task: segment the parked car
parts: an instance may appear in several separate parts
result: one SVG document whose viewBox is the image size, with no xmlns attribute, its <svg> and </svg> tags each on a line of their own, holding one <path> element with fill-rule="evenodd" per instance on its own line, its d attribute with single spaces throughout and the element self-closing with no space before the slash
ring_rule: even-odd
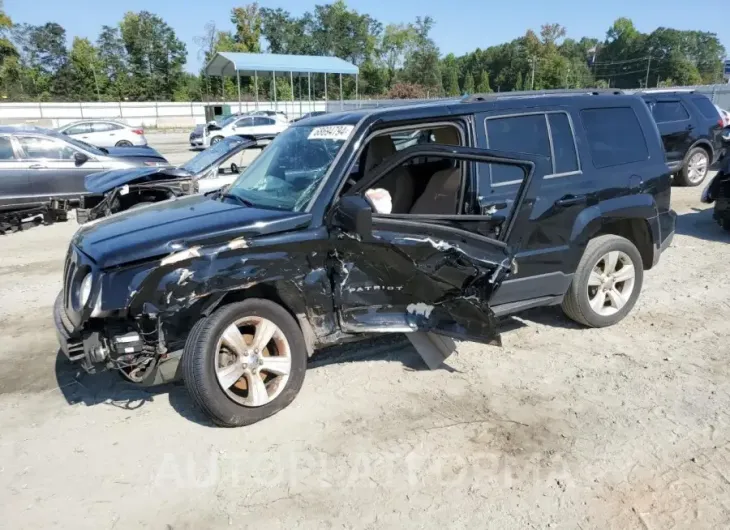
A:
<svg viewBox="0 0 730 530">
<path fill-rule="evenodd" d="M 425 105 L 367 109 L 310 118 L 284 130 L 224 192 L 182 197 L 111 216 L 79 229 L 70 245 L 54 316 L 62 352 L 89 371 L 104 365 L 138 384 L 155 384 L 181 376 L 193 400 L 217 425 L 240 426 L 266 418 L 287 406 L 301 389 L 309 356 L 320 347 L 377 333 L 406 333 L 425 358 L 444 336 L 498 344 L 498 318 L 537 306 L 561 305 L 568 316 L 580 324 L 595 327 L 612 325 L 628 315 L 639 297 L 645 271 L 652 268 L 673 239 L 676 214 L 670 209 L 671 181 L 659 133 L 647 106 L 639 97 L 606 91 L 568 92 L 487 94 Z M 396 151 L 393 139 L 408 131 L 423 131 L 426 141 Z"/>
<path fill-rule="evenodd" d="M 299 117 L 292 120 L 292 124 L 293 123 L 306 119 L 313 117 L 320 116 L 326 114 L 326 112 L 324 111 L 312 111 L 314 112 L 309 112 L 304 114 Z"/>
<path fill-rule="evenodd" d="M 703 191 L 701 201 L 707 204 L 714 204 L 713 217 L 722 228 L 730 232 L 730 157 L 724 157 L 723 166 L 713 178 Z M 727 145 L 730 145 L 730 129 L 726 129 L 723 138 Z"/>
<path fill-rule="evenodd" d="M 118 147 L 147 146 L 147 141 L 143 129 L 139 127 L 133 127 L 121 122 L 110 120 L 85 120 L 71 123 L 57 129 L 60 133 L 92 145 L 99 147 Z"/>
<path fill-rule="evenodd" d="M 255 138 L 276 135 L 288 127 L 288 122 L 272 117 L 260 115 L 245 115 L 241 116 L 231 116 L 220 122 L 213 122 L 196 128 L 190 135 L 189 141 L 192 148 L 206 148 L 217 143 L 224 138 L 234 135 L 240 135 L 251 136 Z"/>
<path fill-rule="evenodd" d="M 244 167 L 243 154 L 247 149 L 262 149 L 274 137 L 255 139 L 251 137 L 231 136 L 222 140 L 182 165 L 155 168 L 141 167 L 111 170 L 88 175 L 85 180 L 85 189 L 90 194 L 82 198 L 77 213 L 77 220 L 80 224 L 116 213 L 176 197 L 196 193 L 206 193 L 223 187 L 234 181 Z"/>
<path fill-rule="evenodd" d="M 675 175 L 675 181 L 681 186 L 697 186 L 703 182 L 711 166 L 719 161 L 724 154 L 725 148 L 722 139 L 723 119 L 715 106 L 705 95 L 692 91 L 670 91 L 658 90 L 644 92 L 642 96 L 650 108 L 661 134 L 666 153 L 667 161 Z"/>
<path fill-rule="evenodd" d="M 118 148 L 98 148 L 51 130 L 33 127 L 1 126 L 0 131 L 0 231 L 22 227 L 22 221 L 30 215 L 46 215 L 50 221 L 64 218 L 68 209 L 75 207 L 87 192 L 83 181 L 87 175 L 107 169 L 141 167 L 155 167 L 168 165 L 168 161 L 156 151 L 148 147 Z"/>
</svg>

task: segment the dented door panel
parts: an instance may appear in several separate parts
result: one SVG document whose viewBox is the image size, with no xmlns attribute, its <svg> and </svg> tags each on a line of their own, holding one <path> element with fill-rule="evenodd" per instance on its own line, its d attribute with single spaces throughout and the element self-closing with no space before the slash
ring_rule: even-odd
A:
<svg viewBox="0 0 730 530">
<path fill-rule="evenodd" d="M 498 338 L 495 317 L 487 305 L 492 293 L 510 269 L 510 256 L 507 247 L 485 243 L 483 238 L 463 234 L 456 242 L 454 232 L 442 227 L 421 225 L 416 226 L 397 221 L 373 218 L 373 237 L 371 241 L 358 241 L 342 235 L 335 245 L 333 275 L 335 304 L 339 309 L 340 324 L 345 332 L 388 332 L 435 331 L 455 337 L 490 342 Z"/>
</svg>

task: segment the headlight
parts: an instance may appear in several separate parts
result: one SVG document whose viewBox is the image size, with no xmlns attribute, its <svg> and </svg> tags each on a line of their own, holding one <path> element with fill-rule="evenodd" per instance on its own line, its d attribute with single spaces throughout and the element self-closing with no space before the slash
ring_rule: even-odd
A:
<svg viewBox="0 0 730 530">
<path fill-rule="evenodd" d="M 84 278 L 81 283 L 79 291 L 79 302 L 81 307 L 86 306 L 90 296 L 92 284 L 92 274 L 88 273 Z"/>
</svg>

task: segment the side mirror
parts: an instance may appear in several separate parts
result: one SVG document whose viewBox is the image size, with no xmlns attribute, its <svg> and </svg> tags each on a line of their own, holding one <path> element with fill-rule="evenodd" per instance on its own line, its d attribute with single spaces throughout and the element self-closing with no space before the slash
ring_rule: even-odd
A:
<svg viewBox="0 0 730 530">
<path fill-rule="evenodd" d="M 345 196 L 336 205 L 333 213 L 332 224 L 344 230 L 358 235 L 362 238 L 369 238 L 372 233 L 372 208 L 368 202 L 362 197 L 358 196 Z"/>
<path fill-rule="evenodd" d="M 80 166 L 86 163 L 89 159 L 89 157 L 83 153 L 79 152 L 75 152 L 74 155 L 74 159 L 76 166 Z"/>
</svg>

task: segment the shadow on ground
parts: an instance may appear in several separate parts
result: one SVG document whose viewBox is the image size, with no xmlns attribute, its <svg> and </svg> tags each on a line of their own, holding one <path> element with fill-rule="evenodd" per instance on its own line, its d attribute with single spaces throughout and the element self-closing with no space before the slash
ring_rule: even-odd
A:
<svg viewBox="0 0 730 530">
<path fill-rule="evenodd" d="M 730 234 L 724 230 L 715 221 L 712 216 L 713 209 L 709 208 L 703 209 L 693 208 L 691 212 L 678 215 L 676 226 L 676 233 L 689 236 L 708 241 L 714 241 L 730 243 Z"/>
<path fill-rule="evenodd" d="M 194 405 L 182 383 L 178 382 L 149 387 L 143 387 L 126 381 L 116 373 L 109 370 L 94 374 L 88 374 L 79 367 L 68 362 L 63 353 L 59 351 L 56 359 L 55 370 L 56 382 L 66 402 L 71 405 L 82 404 L 89 406 L 103 405 L 116 407 L 124 410 L 133 411 L 141 408 L 161 395 L 168 394 L 170 405 L 183 417 L 203 426 L 214 427 L 213 423 Z M 377 337 L 359 342 L 327 348 L 317 353 L 309 362 L 308 369 L 313 370 L 330 365 L 351 362 L 378 361 L 378 360 L 400 362 L 411 370 L 428 370 L 418 354 L 403 335 L 397 334 Z"/>
</svg>

